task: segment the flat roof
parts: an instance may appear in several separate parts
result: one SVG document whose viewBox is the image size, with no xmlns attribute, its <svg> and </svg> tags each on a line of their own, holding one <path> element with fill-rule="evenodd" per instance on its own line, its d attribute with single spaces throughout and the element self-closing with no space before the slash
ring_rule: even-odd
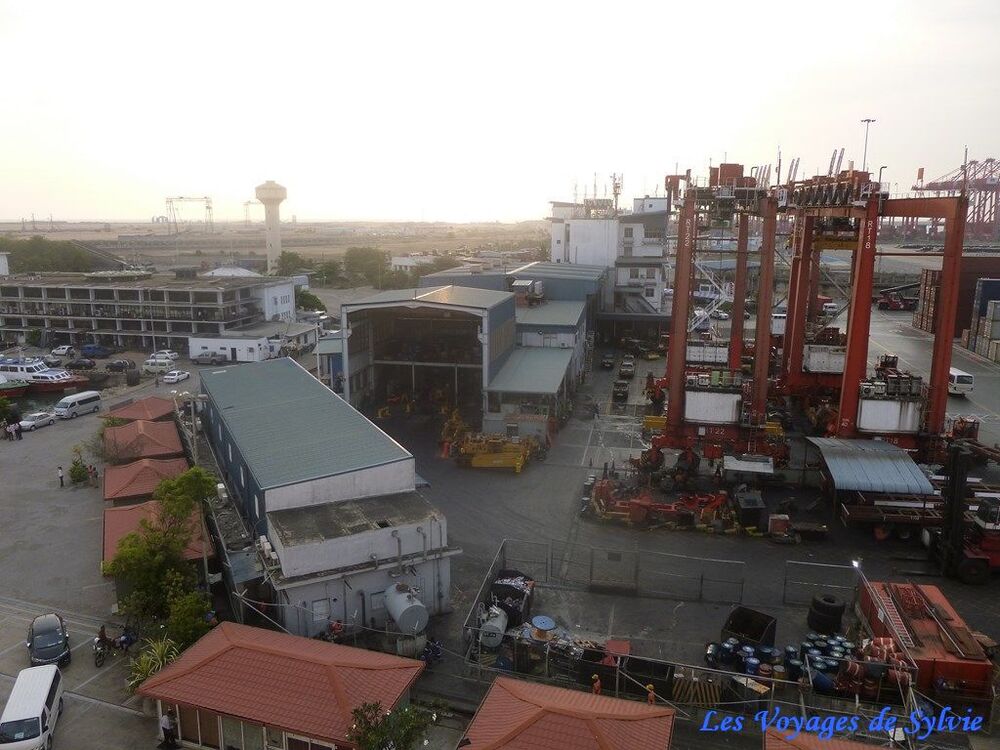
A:
<svg viewBox="0 0 1000 750">
<path fill-rule="evenodd" d="M 564 278 L 569 279 L 573 278 L 599 281 L 607 272 L 607 268 L 603 266 L 590 264 L 562 263 L 540 261 L 531 263 L 508 271 L 508 275 L 514 275 L 526 278 Z"/>
<path fill-rule="evenodd" d="M 563 326 L 572 327 L 577 325 L 584 313 L 585 305 L 584 301 L 546 301 L 540 304 L 524 307 L 517 307 L 515 311 L 515 319 L 517 324 L 532 325 L 540 325 Z"/>
<path fill-rule="evenodd" d="M 202 389 L 209 395 L 248 465 L 262 490 L 412 459 L 412 455 L 360 413 L 331 391 L 290 358 L 285 357 L 215 370 L 201 370 Z"/>
<path fill-rule="evenodd" d="M 807 437 L 806 439 L 820 450 L 824 462 L 830 474 L 836 490 L 861 491 L 902 494 L 931 495 L 934 489 L 928 479 L 909 455 L 899 447 L 883 441 Z"/>
<path fill-rule="evenodd" d="M 513 297 L 511 293 L 450 285 L 444 286 L 395 290 L 388 290 L 344 304 L 344 308 L 355 308 L 386 303 L 396 303 L 413 301 L 419 303 L 430 303 L 487 309 L 493 307 Z"/>
<path fill-rule="evenodd" d="M 256 338 L 293 337 L 316 330 L 316 325 L 308 323 L 276 321 L 274 322 L 265 322 L 226 329 L 220 334 L 215 334 L 208 336 L 192 334 L 192 338 Z"/>
<path fill-rule="evenodd" d="M 419 522 L 434 515 L 438 515 L 438 511 L 418 492 L 408 492 L 273 511 L 267 514 L 270 525 L 286 547 L 320 542 L 353 535 L 382 528 L 393 527 Z"/>
<path fill-rule="evenodd" d="M 496 392 L 555 395 L 562 384 L 573 355 L 573 350 L 569 349 L 544 347 L 515 347 L 508 360 L 488 385 L 487 391 Z"/>
<path fill-rule="evenodd" d="M 100 278 L 88 273 L 25 273 L 0 277 L 0 285 L 16 285 L 128 289 L 143 289 L 148 288 L 178 290 L 224 290 L 236 288 L 251 287 L 292 281 L 284 277 L 267 277 L 199 276 L 179 279 L 173 274 L 141 274 L 139 278 L 133 278 L 138 274 L 132 274 L 132 278 Z"/>
</svg>

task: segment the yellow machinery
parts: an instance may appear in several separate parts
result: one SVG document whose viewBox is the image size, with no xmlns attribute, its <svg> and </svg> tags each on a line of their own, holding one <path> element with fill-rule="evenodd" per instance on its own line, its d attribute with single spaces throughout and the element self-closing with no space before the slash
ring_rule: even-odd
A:
<svg viewBox="0 0 1000 750">
<path fill-rule="evenodd" d="M 518 474 L 538 448 L 538 444 L 534 439 L 529 437 L 513 440 L 501 435 L 488 435 L 478 434 L 466 436 L 457 446 L 456 459 L 458 465 L 479 468 L 512 468 Z"/>
</svg>

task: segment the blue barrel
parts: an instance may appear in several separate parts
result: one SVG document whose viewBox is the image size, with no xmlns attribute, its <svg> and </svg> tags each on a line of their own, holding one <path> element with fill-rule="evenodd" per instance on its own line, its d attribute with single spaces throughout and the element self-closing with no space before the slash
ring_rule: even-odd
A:
<svg viewBox="0 0 1000 750">
<path fill-rule="evenodd" d="M 829 642 L 826 640 L 821 638 L 814 641 L 813 646 L 824 654 L 828 653 L 829 647 Z"/>
<path fill-rule="evenodd" d="M 768 663 L 771 659 L 773 650 L 771 647 L 764 645 L 757 645 L 755 656 L 763 663 Z"/>
<path fill-rule="evenodd" d="M 810 641 L 814 641 L 821 638 L 822 637 L 818 634 L 814 632 L 809 632 L 811 633 L 807 634 L 806 639 Z"/>
<path fill-rule="evenodd" d="M 801 642 L 799 653 L 799 658 L 804 660 L 807 655 L 809 650 L 813 648 L 812 642 L 808 640 Z"/>
<path fill-rule="evenodd" d="M 812 677 L 812 685 L 818 692 L 827 693 L 832 693 L 834 690 L 834 681 L 827 675 L 821 672 L 813 672 Z"/>
<path fill-rule="evenodd" d="M 738 649 L 740 643 L 739 639 L 734 637 L 730 637 L 723 642 L 724 644 L 728 644 L 734 652 Z"/>
<path fill-rule="evenodd" d="M 786 646 L 784 650 L 784 660 L 794 659 L 799 656 L 799 649 L 795 646 Z"/>
<path fill-rule="evenodd" d="M 853 654 L 856 650 L 857 647 L 855 643 L 846 640 L 842 643 L 842 647 L 847 654 Z"/>
<path fill-rule="evenodd" d="M 744 646 L 739 649 L 740 658 L 745 662 L 750 658 L 754 658 L 755 650 L 753 646 Z"/>
<path fill-rule="evenodd" d="M 839 647 L 835 647 L 830 649 L 830 653 L 829 655 L 831 659 L 842 660 L 846 658 L 846 653 L 843 648 Z"/>
<path fill-rule="evenodd" d="M 758 671 L 760 664 L 760 660 L 755 657 L 750 657 L 746 658 L 745 666 L 745 670 L 746 674 L 751 675 L 756 675 Z"/>
<path fill-rule="evenodd" d="M 817 660 L 822 658 L 822 653 L 819 649 L 815 648 L 810 648 L 806 655 L 810 662 Z"/>
<path fill-rule="evenodd" d="M 787 679 L 791 681 L 796 681 L 801 677 L 803 668 L 803 662 L 799 659 L 788 659 L 785 665 L 786 669 Z"/>
</svg>

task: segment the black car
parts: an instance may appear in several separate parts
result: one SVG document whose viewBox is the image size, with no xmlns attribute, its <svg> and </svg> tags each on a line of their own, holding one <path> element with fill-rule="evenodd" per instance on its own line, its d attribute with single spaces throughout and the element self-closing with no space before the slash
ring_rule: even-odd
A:
<svg viewBox="0 0 1000 750">
<path fill-rule="evenodd" d="M 616 380 L 613 385 L 612 390 L 612 399 L 615 401 L 628 401 L 630 384 L 627 380 Z"/>
<path fill-rule="evenodd" d="M 604 369 L 613 369 L 615 364 L 615 356 L 609 354 L 602 357 L 600 365 Z"/>
<path fill-rule="evenodd" d="M 26 643 L 30 661 L 32 665 L 58 664 L 68 664 L 71 660 L 71 653 L 69 645 L 69 634 L 63 619 L 54 612 L 36 617 L 29 627 Z"/>
<path fill-rule="evenodd" d="M 95 360 L 86 358 L 78 358 L 69 361 L 63 366 L 67 369 L 72 370 L 88 370 L 93 369 L 97 366 Z"/>
<path fill-rule="evenodd" d="M 106 370 L 113 372 L 123 372 L 136 368 L 136 364 L 133 360 L 125 359 L 117 359 L 110 362 L 106 365 Z"/>
</svg>

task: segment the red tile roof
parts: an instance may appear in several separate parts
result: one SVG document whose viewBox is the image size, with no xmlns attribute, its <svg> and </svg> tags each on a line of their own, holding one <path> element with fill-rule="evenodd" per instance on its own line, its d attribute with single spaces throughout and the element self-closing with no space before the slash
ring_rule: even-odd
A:
<svg viewBox="0 0 1000 750">
<path fill-rule="evenodd" d="M 156 422 L 137 420 L 123 426 L 106 428 L 104 434 L 104 443 L 106 454 L 117 461 L 130 460 L 141 458 L 163 458 L 182 455 L 183 450 L 178 432 L 174 424 L 170 422 Z"/>
<path fill-rule="evenodd" d="M 182 458 L 172 459 L 141 459 L 127 464 L 106 467 L 104 474 L 104 501 L 139 500 L 149 498 L 161 480 L 177 477 L 189 468 L 186 459 Z"/>
<path fill-rule="evenodd" d="M 171 417 L 174 411 L 174 404 L 172 400 L 155 396 L 150 396 L 131 403 L 113 408 L 105 416 L 131 421 L 140 420 L 157 421 Z"/>
<path fill-rule="evenodd" d="M 632 750 L 636 748 L 663 750 L 669 749 L 675 713 L 673 709 L 517 680 L 500 676 L 494 682 L 466 732 L 469 750 Z"/>
<path fill-rule="evenodd" d="M 121 539 L 128 534 L 139 530 L 141 520 L 153 521 L 156 517 L 158 501 L 149 501 L 145 503 L 104 508 L 103 561 L 108 562 L 114 557 Z M 201 559 L 204 554 L 211 558 L 214 554 L 211 544 L 206 541 L 201 508 L 197 506 L 192 513 L 190 521 L 193 534 L 192 540 L 184 553 L 184 559 L 191 560 Z"/>
<path fill-rule="evenodd" d="M 786 734 L 772 728 L 767 731 L 764 738 L 764 750 L 873 750 L 873 746 L 869 744 L 837 739 L 830 739 L 824 740 L 813 734 L 801 733 L 791 740 L 786 739 Z"/>
<path fill-rule="evenodd" d="M 139 686 L 139 694 L 174 704 L 200 708 L 340 744 L 350 744 L 346 737 L 352 722 L 351 711 L 365 702 L 377 702 L 387 709 L 396 706 L 425 666 L 419 661 L 228 622 L 224 621 L 181 655 L 179 659 Z"/>
</svg>

